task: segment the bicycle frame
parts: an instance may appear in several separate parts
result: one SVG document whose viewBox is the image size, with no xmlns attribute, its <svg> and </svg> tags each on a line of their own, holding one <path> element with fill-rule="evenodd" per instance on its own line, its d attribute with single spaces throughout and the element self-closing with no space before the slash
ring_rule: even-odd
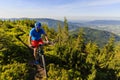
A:
<svg viewBox="0 0 120 80">
<path fill-rule="evenodd" d="M 37 53 L 40 60 L 40 56 L 42 58 L 42 62 L 41 60 L 44 70 L 46 79 L 47 77 L 46 68 L 45 64 L 44 51 L 42 50 L 42 46 L 44 45 L 39 45 L 38 48 Z"/>
</svg>

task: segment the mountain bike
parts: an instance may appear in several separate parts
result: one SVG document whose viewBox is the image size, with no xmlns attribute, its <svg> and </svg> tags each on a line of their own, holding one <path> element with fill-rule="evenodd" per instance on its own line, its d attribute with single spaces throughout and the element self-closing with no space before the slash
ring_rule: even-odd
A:
<svg viewBox="0 0 120 80">
<path fill-rule="evenodd" d="M 34 61 L 30 61 L 29 64 L 29 65 L 33 66 L 37 66 L 39 68 L 43 68 L 44 72 L 44 76 L 47 78 L 46 66 L 45 61 L 45 57 L 43 47 L 45 46 L 49 46 L 47 45 L 52 46 L 56 43 L 54 42 L 48 42 L 50 43 L 44 42 L 44 44 L 38 46 L 38 49 L 36 50 L 37 56 L 37 61 L 41 64 L 36 64 L 38 65 L 34 64 Z M 34 47 L 33 46 L 29 46 L 31 47 L 29 48 L 33 50 Z"/>
<path fill-rule="evenodd" d="M 43 67 L 45 75 L 46 79 L 47 78 L 47 74 L 46 69 L 45 59 L 43 47 L 49 45 L 53 46 L 55 44 L 52 42 L 48 42 L 50 43 L 44 42 L 44 44 L 40 45 L 42 44 L 39 45 L 36 53 L 37 53 L 37 59 L 40 64 L 41 67 Z"/>
</svg>

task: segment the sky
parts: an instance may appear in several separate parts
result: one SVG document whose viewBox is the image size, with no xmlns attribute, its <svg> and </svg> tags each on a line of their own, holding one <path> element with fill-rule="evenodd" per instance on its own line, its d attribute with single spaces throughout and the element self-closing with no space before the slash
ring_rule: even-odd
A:
<svg viewBox="0 0 120 80">
<path fill-rule="evenodd" d="M 65 17 L 70 20 L 81 20 L 98 19 L 120 19 L 120 0 L 0 0 L 0 18 L 20 18 L 24 17 L 33 18 L 47 18 L 60 19 L 64 19 L 64 17 Z"/>
</svg>

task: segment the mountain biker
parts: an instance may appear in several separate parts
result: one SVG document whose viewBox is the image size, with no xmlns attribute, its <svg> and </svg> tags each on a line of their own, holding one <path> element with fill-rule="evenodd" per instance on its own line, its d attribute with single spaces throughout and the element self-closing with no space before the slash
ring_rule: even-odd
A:
<svg viewBox="0 0 120 80">
<path fill-rule="evenodd" d="M 35 27 L 31 29 L 29 35 L 29 40 L 28 38 L 29 42 L 29 46 L 32 47 L 33 47 L 34 53 L 33 53 L 35 60 L 35 64 L 39 64 L 39 62 L 37 60 L 37 55 L 36 51 L 38 47 L 39 44 L 44 44 L 43 39 L 42 41 L 41 35 L 44 35 L 47 42 L 48 44 L 49 41 L 47 35 L 43 29 L 40 27 L 42 26 L 40 22 L 36 22 L 35 25 Z"/>
</svg>

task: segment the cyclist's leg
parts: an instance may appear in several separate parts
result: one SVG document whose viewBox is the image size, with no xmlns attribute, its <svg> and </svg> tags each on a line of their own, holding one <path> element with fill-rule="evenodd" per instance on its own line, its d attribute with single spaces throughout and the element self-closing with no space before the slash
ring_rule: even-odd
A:
<svg viewBox="0 0 120 80">
<path fill-rule="evenodd" d="M 37 54 L 36 50 L 37 52 L 37 47 L 36 47 L 32 50 L 34 50 L 33 56 L 34 54 L 35 62 L 37 59 Z"/>
<path fill-rule="evenodd" d="M 34 53 L 33 53 L 35 61 L 37 61 L 37 51 L 36 53 L 38 46 L 38 41 L 32 41 L 32 45 L 34 48 L 33 47 Z"/>
</svg>

